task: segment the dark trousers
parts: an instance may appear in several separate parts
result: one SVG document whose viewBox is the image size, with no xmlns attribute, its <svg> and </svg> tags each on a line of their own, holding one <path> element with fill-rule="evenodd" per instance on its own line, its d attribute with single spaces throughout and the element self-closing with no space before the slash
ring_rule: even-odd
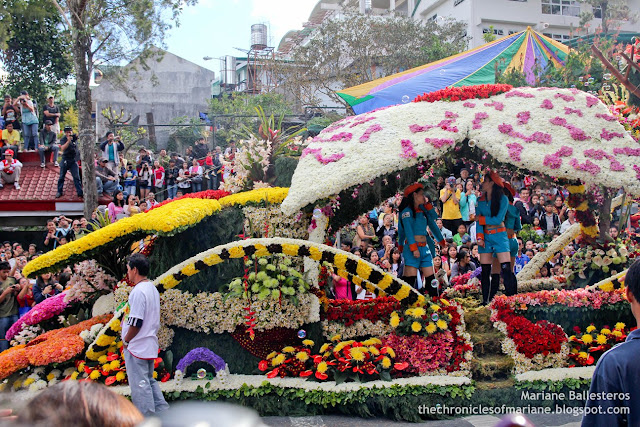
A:
<svg viewBox="0 0 640 427">
<path fill-rule="evenodd" d="M 4 317 L 0 317 L 0 352 L 9 349 L 9 341 L 5 340 L 5 335 L 8 330 L 18 319 L 18 315 L 16 313 L 15 315 L 11 315 Z M 15 298 L 11 294 L 6 298 Z"/>
<path fill-rule="evenodd" d="M 73 159 L 64 159 L 63 157 L 60 167 L 60 176 L 58 182 L 58 187 L 57 191 L 62 194 L 63 192 L 64 181 L 67 171 L 71 172 L 78 197 L 83 195 L 82 185 L 79 174 L 79 170 L 77 162 Z"/>
</svg>

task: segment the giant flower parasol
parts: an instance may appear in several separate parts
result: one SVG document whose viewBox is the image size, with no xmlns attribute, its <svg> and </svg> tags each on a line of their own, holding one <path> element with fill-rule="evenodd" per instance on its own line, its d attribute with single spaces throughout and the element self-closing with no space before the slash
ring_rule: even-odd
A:
<svg viewBox="0 0 640 427">
<path fill-rule="evenodd" d="M 495 83 L 496 72 L 501 73 L 515 69 L 523 73 L 530 84 L 535 82 L 536 76 L 550 64 L 563 66 L 570 48 L 561 43 L 534 31 L 530 27 L 525 30 L 499 39 L 470 50 L 421 66 L 339 91 L 338 95 L 350 104 L 355 113 L 360 114 L 378 108 L 401 103 L 403 99 L 411 99 L 420 94 L 446 88 Z"/>
<path fill-rule="evenodd" d="M 629 193 L 640 194 L 640 145 L 631 138 L 603 103 L 596 97 L 575 89 L 539 88 L 518 88 L 484 99 L 426 102 L 415 102 L 376 110 L 361 115 L 348 117 L 332 125 L 319 134 L 303 152 L 293 177 L 290 190 L 282 205 L 283 212 L 290 214 L 303 207 L 352 187 L 414 166 L 423 161 L 440 157 L 460 143 L 468 139 L 499 162 L 555 177 L 598 184 L 613 188 L 624 187 Z M 450 89 L 449 99 L 460 99 L 461 94 L 474 90 L 491 94 L 491 87 L 461 88 Z"/>
</svg>

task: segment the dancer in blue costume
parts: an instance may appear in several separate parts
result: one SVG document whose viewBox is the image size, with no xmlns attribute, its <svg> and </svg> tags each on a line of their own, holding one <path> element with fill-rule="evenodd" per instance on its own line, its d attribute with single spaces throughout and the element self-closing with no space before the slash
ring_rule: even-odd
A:
<svg viewBox="0 0 640 427">
<path fill-rule="evenodd" d="M 482 195 L 478 202 L 478 206 L 476 210 L 478 221 L 477 239 L 479 248 L 479 256 L 482 270 L 481 277 L 483 304 L 488 304 L 497 291 L 497 284 L 492 290 L 491 279 L 492 256 L 496 256 L 500 265 L 500 270 L 505 281 L 505 288 L 511 289 L 516 285 L 512 283 L 513 276 L 508 274 L 512 270 L 511 263 L 511 255 L 509 239 L 505 225 L 505 218 L 508 210 L 509 202 L 503 191 L 504 187 L 504 180 L 494 171 L 488 171 L 482 182 Z"/>
<path fill-rule="evenodd" d="M 417 183 L 407 187 L 404 192 L 404 196 L 399 208 L 400 214 L 398 236 L 405 265 L 402 279 L 411 285 L 417 287 L 416 282 L 417 270 L 420 269 L 422 277 L 426 279 L 426 288 L 431 296 L 439 296 L 438 282 L 435 278 L 433 268 L 433 256 L 435 256 L 435 245 L 427 233 L 428 227 L 443 249 L 445 245 L 445 241 L 436 223 L 437 215 L 431 204 L 425 204 L 425 198 L 422 184 Z"/>
<path fill-rule="evenodd" d="M 522 228 L 519 209 L 514 206 L 515 189 L 505 180 L 503 192 L 508 199 L 509 203 L 504 223 L 509 240 L 511 263 L 511 269 L 508 274 L 513 277 L 509 280 L 503 278 L 505 286 L 505 295 L 510 296 L 517 294 L 517 279 L 514 272 L 515 260 L 518 250 L 518 244 L 516 235 Z M 489 299 L 491 300 L 497 291 L 499 286 L 500 278 L 500 263 L 494 253 L 491 276 L 491 288 L 492 294 Z"/>
</svg>

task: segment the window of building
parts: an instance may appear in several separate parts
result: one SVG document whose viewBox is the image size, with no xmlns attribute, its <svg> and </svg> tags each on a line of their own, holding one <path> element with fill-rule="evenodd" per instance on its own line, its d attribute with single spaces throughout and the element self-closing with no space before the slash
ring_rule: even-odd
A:
<svg viewBox="0 0 640 427">
<path fill-rule="evenodd" d="M 571 36 L 562 34 L 547 33 L 543 33 L 544 36 L 551 38 L 557 41 L 563 42 L 567 41 L 571 39 Z"/>
<path fill-rule="evenodd" d="M 593 12 L 594 18 L 602 19 L 602 10 L 601 6 L 593 6 Z"/>
<path fill-rule="evenodd" d="M 436 20 L 438 16 L 439 15 L 435 14 L 426 20 L 429 22 L 433 22 L 436 21 Z"/>
<path fill-rule="evenodd" d="M 504 35 L 504 30 L 502 29 L 498 29 L 494 28 L 493 30 L 493 34 L 496 35 Z M 489 28 L 483 28 L 483 34 L 491 33 L 491 29 Z"/>
<path fill-rule="evenodd" d="M 580 3 L 576 0 L 541 0 L 542 4 L 542 13 L 545 14 L 561 15 L 566 16 L 573 16 L 577 17 L 580 13 Z"/>
<path fill-rule="evenodd" d="M 514 30 L 509 30 L 508 33 L 508 35 L 516 34 L 518 32 Z"/>
</svg>

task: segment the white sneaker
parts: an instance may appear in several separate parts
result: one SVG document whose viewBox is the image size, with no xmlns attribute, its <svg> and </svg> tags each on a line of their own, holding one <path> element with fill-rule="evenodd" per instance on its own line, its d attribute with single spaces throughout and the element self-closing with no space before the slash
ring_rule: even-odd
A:
<svg viewBox="0 0 640 427">
<path fill-rule="evenodd" d="M 59 167 L 59 163 L 56 161 L 55 160 L 54 165 L 55 167 Z"/>
<path fill-rule="evenodd" d="M 20 185 L 16 182 L 15 184 L 14 182 L 14 186 L 16 190 L 19 190 L 20 189 Z"/>
<path fill-rule="evenodd" d="M 45 163 L 41 163 L 40 166 L 41 168 L 45 168 Z"/>
<path fill-rule="evenodd" d="M 0 181 L 0 189 L 2 189 L 4 187 L 2 183 Z"/>
</svg>

